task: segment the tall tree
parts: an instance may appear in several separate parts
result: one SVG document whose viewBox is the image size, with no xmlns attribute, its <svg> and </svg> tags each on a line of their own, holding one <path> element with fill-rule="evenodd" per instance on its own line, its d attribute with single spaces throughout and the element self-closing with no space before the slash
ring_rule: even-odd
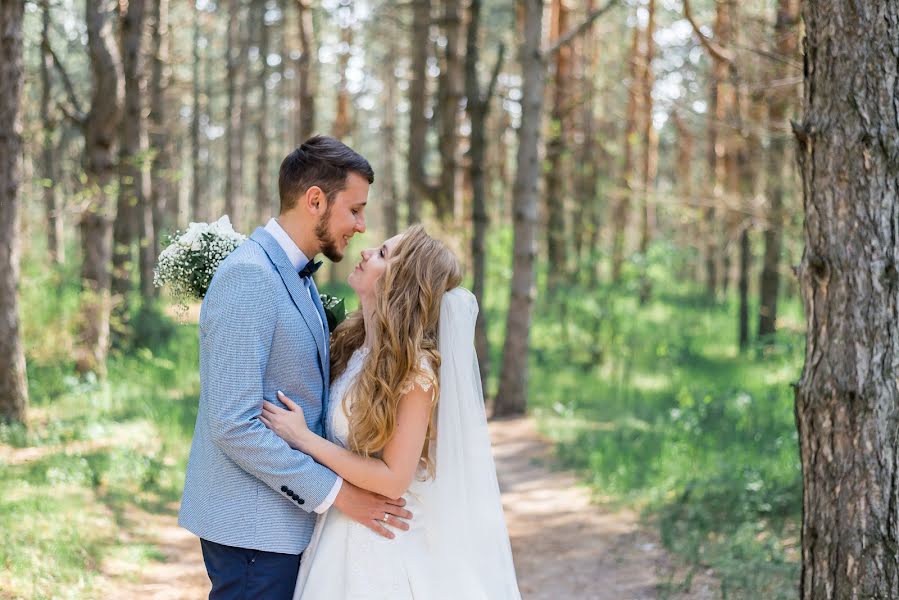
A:
<svg viewBox="0 0 899 600">
<path fill-rule="evenodd" d="M 521 124 L 518 135 L 517 170 L 513 194 L 514 214 L 513 271 L 499 388 L 494 407 L 494 416 L 524 414 L 527 402 L 529 334 L 534 296 L 534 265 L 536 254 L 536 246 L 540 140 L 545 82 L 545 69 L 541 54 L 544 0 L 521 0 L 524 16 L 524 36 L 520 47 L 519 56 L 523 78 Z"/>
<path fill-rule="evenodd" d="M 776 331 L 777 304 L 780 287 L 780 274 L 779 270 L 782 248 L 784 220 L 784 199 L 787 175 L 785 169 L 792 152 L 786 140 L 787 130 L 786 119 L 794 103 L 792 86 L 776 85 L 770 89 L 767 97 L 770 140 L 766 156 L 767 186 L 766 192 L 767 206 L 767 216 L 764 234 L 764 251 L 763 266 L 760 279 L 760 293 L 758 332 L 760 338 L 768 338 Z M 789 60 L 797 55 L 800 0 L 779 0 L 776 21 L 774 28 L 776 44 L 775 49 L 780 58 L 773 63 L 772 76 L 777 82 L 786 79 L 789 74 Z"/>
<path fill-rule="evenodd" d="M 339 82 L 337 87 L 335 117 L 331 132 L 334 137 L 346 141 L 353 129 L 353 120 L 350 107 L 350 98 L 348 74 L 349 60 L 352 53 L 353 41 L 353 34 L 352 23 L 355 18 L 354 14 L 354 5 L 351 0 L 347 0 L 339 9 L 344 15 L 340 26 L 341 46 L 338 58 L 338 66 Z"/>
<path fill-rule="evenodd" d="M 299 141 L 306 140 L 315 133 L 315 100 L 317 89 L 317 49 L 310 0 L 296 0 L 298 10 L 301 51 L 298 61 L 299 96 Z"/>
<path fill-rule="evenodd" d="M 25 422 L 28 398 L 25 359 L 21 336 L 18 303 L 19 259 L 19 203 L 22 149 L 21 128 L 21 94 L 24 82 L 23 57 L 23 30 L 24 2 L 17 0 L 0 0 L 0 420 Z"/>
<path fill-rule="evenodd" d="M 64 249 L 62 209 L 60 199 L 60 187 L 59 176 L 61 172 L 55 152 L 54 134 L 57 127 L 56 117 L 51 117 L 52 87 L 51 72 L 53 68 L 53 54 L 50 46 L 49 35 L 51 23 L 49 0 L 41 0 L 42 17 L 40 74 L 41 84 L 40 115 L 43 126 L 41 164 L 43 172 L 43 193 L 47 225 L 47 249 L 52 263 L 59 264 L 63 262 L 65 255 Z"/>
<path fill-rule="evenodd" d="M 795 126 L 803 185 L 805 250 L 798 271 L 807 323 L 805 365 L 795 393 L 803 485 L 801 600 L 899 598 L 899 521 L 899 386 L 899 238 L 896 234 L 899 197 L 897 86 L 899 79 L 899 3 L 874 0 L 847 3 L 830 0 L 806 0 L 801 8 L 806 31 L 805 50 L 804 118 Z"/>
<path fill-rule="evenodd" d="M 397 147 L 397 102 L 399 97 L 398 82 L 396 71 L 399 48 L 396 29 L 392 22 L 385 18 L 384 25 L 385 54 L 381 63 L 381 76 L 384 89 L 384 98 L 382 124 L 381 130 L 384 149 L 384 160 L 379 171 L 379 180 L 383 191 L 381 201 L 384 232 L 389 236 L 399 231 L 399 192 L 396 175 L 396 162 L 399 157 Z"/>
<path fill-rule="evenodd" d="M 121 318 L 127 314 L 127 297 L 131 287 L 131 262 L 137 241 L 140 288 L 143 296 L 153 295 L 152 270 L 155 256 L 149 257 L 147 251 L 147 240 L 153 240 L 153 217 L 150 194 L 150 176 L 147 161 L 149 147 L 144 110 L 146 86 L 144 35 L 146 11 L 146 0 L 129 0 L 121 15 L 121 43 L 125 93 L 123 118 L 119 133 L 119 185 L 118 204 L 113 236 L 113 272 L 112 291 L 116 298 L 117 312 Z"/>
<path fill-rule="evenodd" d="M 547 294 L 554 296 L 559 290 L 567 272 L 566 265 L 568 254 L 567 244 L 568 236 L 566 219 L 567 199 L 569 193 L 568 180 L 563 159 L 566 150 L 571 98 L 570 86 L 572 57 L 572 48 L 566 45 L 555 54 L 552 90 L 552 105 L 550 110 L 551 132 L 546 144 L 545 207 L 547 231 L 547 249 L 549 266 L 546 283 Z M 570 9 L 564 0 L 552 0 L 550 15 L 550 38 L 554 43 L 562 34 L 567 33 Z"/>
<path fill-rule="evenodd" d="M 655 55 L 655 44 L 654 37 L 656 26 L 655 0 L 647 0 L 647 24 L 644 35 L 640 88 L 642 96 L 641 107 L 642 144 L 640 162 L 640 186 L 641 210 L 639 252 L 643 256 L 640 289 L 640 303 L 648 302 L 651 291 L 651 282 L 647 272 L 648 264 L 647 258 L 655 217 L 655 211 L 652 192 L 654 188 L 657 168 L 658 136 L 653 123 L 653 100 L 652 93 L 655 82 L 652 63 Z"/>
<path fill-rule="evenodd" d="M 527 402 L 529 337 L 534 297 L 538 193 L 540 166 L 540 145 L 547 60 L 577 36 L 584 33 L 597 18 L 616 5 L 616 0 L 610 0 L 602 7 L 588 14 L 584 21 L 557 39 L 545 50 L 541 49 L 543 21 L 543 0 L 520 0 L 524 24 L 524 37 L 521 44 L 519 58 L 523 76 L 521 122 L 518 133 L 517 170 L 513 195 L 513 227 L 514 231 L 512 276 L 499 388 L 494 408 L 494 416 L 505 416 L 525 413 Z"/>
<path fill-rule="evenodd" d="M 472 290 L 479 304 L 483 307 L 486 275 L 486 251 L 485 244 L 489 221 L 487 209 L 487 193 L 485 177 L 487 121 L 490 105 L 504 54 L 504 46 L 500 46 L 496 63 L 485 92 L 479 82 L 477 69 L 480 58 L 478 43 L 481 15 L 481 0 L 471 0 L 469 7 L 469 21 L 466 38 L 465 73 L 466 106 L 471 126 L 468 163 L 472 192 L 472 213 L 473 229 L 471 243 L 473 281 Z M 482 381 L 486 381 L 490 371 L 489 348 L 484 310 L 480 310 L 476 320 L 475 341 Z"/>
<path fill-rule="evenodd" d="M 153 153 L 151 168 L 151 196 L 150 203 L 153 213 L 153 238 L 146 240 L 151 262 L 160 249 L 160 236 L 163 229 L 172 228 L 178 217 L 178 204 L 173 183 L 170 125 L 167 121 L 166 107 L 168 102 L 167 94 L 171 79 L 171 36 L 169 30 L 169 0 L 152 0 L 152 45 L 151 54 L 152 70 L 150 86 L 149 140 Z"/>
<path fill-rule="evenodd" d="M 421 220 L 421 205 L 428 192 L 424 162 L 425 162 L 428 120 L 426 115 L 427 107 L 427 66 L 429 51 L 429 39 L 431 0 L 411 0 L 412 18 L 411 41 L 410 48 L 412 53 L 411 66 L 411 81 L 409 85 L 409 100 L 410 106 L 407 157 L 407 195 L 408 219 L 411 224 Z"/>
<path fill-rule="evenodd" d="M 461 102 L 464 92 L 464 60 L 462 52 L 463 41 L 462 34 L 462 3 L 458 0 L 443 0 L 443 29 L 446 42 L 444 49 L 443 72 L 439 80 L 437 111 L 439 115 L 438 143 L 441 159 L 441 168 L 434 201 L 437 214 L 442 221 L 447 221 L 452 218 L 457 204 L 458 147 L 459 143 L 458 128 Z"/>
<path fill-rule="evenodd" d="M 225 214 L 229 215 L 232 222 L 239 228 L 243 208 L 242 203 L 242 142 L 241 131 L 243 118 L 241 110 L 243 105 L 242 98 L 241 72 L 243 67 L 241 60 L 243 43 L 242 36 L 242 0 L 228 0 L 228 14 L 226 56 L 226 76 L 227 110 L 226 132 L 225 207 Z"/>
<path fill-rule="evenodd" d="M 79 321 L 79 346 L 76 361 L 79 372 L 93 371 L 105 377 L 105 365 L 109 344 L 111 300 L 110 296 L 113 207 L 112 200 L 116 181 L 117 149 L 124 91 L 122 64 L 113 31 L 116 0 L 85 0 L 85 11 L 92 78 L 91 101 L 89 112 L 82 122 L 85 140 L 84 168 L 87 180 L 86 203 L 79 222 L 82 251 L 82 303 Z"/>
<path fill-rule="evenodd" d="M 258 90 L 259 104 L 256 116 L 256 142 L 257 146 L 256 185 L 256 208 L 255 212 L 258 222 L 263 223 L 266 216 L 272 212 L 272 199 L 269 184 L 269 139 L 268 135 L 269 117 L 269 102 L 268 83 L 270 72 L 268 61 L 270 31 L 265 19 L 266 15 L 266 0 L 254 0 L 255 14 L 254 20 L 258 28 L 258 44 L 260 64 L 256 86 Z"/>
<path fill-rule="evenodd" d="M 191 152 L 191 172 L 190 219 L 196 221 L 202 221 L 206 219 L 207 215 L 204 209 L 205 169 L 200 160 L 201 154 L 201 135 L 202 105 L 201 100 L 204 96 L 201 85 L 200 71 L 201 63 L 201 44 L 202 34 L 200 9 L 195 3 L 193 13 L 193 35 L 192 50 L 193 54 L 192 67 L 192 108 L 190 128 Z"/>
</svg>

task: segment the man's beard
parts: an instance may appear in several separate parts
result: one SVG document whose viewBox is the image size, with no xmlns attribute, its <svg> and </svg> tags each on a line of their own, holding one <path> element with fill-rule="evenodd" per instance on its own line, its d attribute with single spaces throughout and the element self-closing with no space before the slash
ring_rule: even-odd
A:
<svg viewBox="0 0 899 600">
<path fill-rule="evenodd" d="M 336 241 L 329 232 L 330 221 L 332 204 L 328 203 L 326 211 L 319 222 L 316 226 L 314 232 L 319 243 L 321 253 L 332 262 L 340 262 L 343 257 L 343 253 L 338 249 Z"/>
</svg>

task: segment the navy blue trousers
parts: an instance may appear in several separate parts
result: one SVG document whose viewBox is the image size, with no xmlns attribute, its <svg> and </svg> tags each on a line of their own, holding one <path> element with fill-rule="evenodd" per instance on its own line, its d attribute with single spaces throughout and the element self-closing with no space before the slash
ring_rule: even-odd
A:
<svg viewBox="0 0 899 600">
<path fill-rule="evenodd" d="M 292 600 L 300 563 L 300 556 L 240 548 L 223 545 L 201 539 L 202 552 L 207 572 L 212 584 L 212 588 L 209 596 L 209 600 Z"/>
</svg>

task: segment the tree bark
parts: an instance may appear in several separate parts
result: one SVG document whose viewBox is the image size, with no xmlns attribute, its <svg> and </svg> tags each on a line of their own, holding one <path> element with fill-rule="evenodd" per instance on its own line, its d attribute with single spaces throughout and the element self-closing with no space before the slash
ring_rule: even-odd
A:
<svg viewBox="0 0 899 600">
<path fill-rule="evenodd" d="M 50 53 L 49 34 L 51 22 L 50 9 L 48 0 L 41 0 L 42 18 L 40 78 L 41 84 L 40 114 L 43 125 L 42 130 L 42 186 L 47 225 L 47 249 L 51 264 L 58 265 L 65 261 L 65 253 L 63 223 L 60 199 L 60 170 L 58 162 L 59 157 L 55 156 L 54 133 L 57 128 L 57 120 L 51 117 L 50 109 L 52 98 L 51 70 L 53 69 L 53 61 Z"/>
<path fill-rule="evenodd" d="M 641 77 L 640 40 L 640 28 L 635 22 L 632 34 L 629 68 L 628 100 L 626 110 L 623 146 L 624 155 L 621 173 L 618 179 L 618 188 L 615 195 L 615 207 L 613 213 L 613 234 L 611 276 L 613 282 L 620 282 L 624 257 L 626 232 L 630 218 L 631 204 L 634 187 L 634 147 L 637 135 L 638 94 Z"/>
<path fill-rule="evenodd" d="M 427 105 L 427 63 L 429 51 L 429 37 L 431 0 L 411 0 L 412 13 L 411 64 L 411 81 L 409 87 L 409 133 L 407 163 L 407 177 L 408 187 L 407 191 L 408 223 L 420 222 L 422 201 L 428 194 L 428 190 L 424 165 L 428 120 L 426 115 Z"/>
<path fill-rule="evenodd" d="M 540 51 L 543 15 L 543 0 L 520 0 L 524 10 L 524 36 L 520 49 L 520 58 L 523 77 L 522 94 L 522 114 L 517 155 L 517 171 L 513 194 L 514 202 L 514 216 L 513 269 L 499 389 L 493 415 L 500 416 L 523 414 L 527 406 L 529 335 L 534 298 L 534 270 L 536 251 L 538 188 L 540 169 L 540 142 L 545 79 L 545 67 Z"/>
<path fill-rule="evenodd" d="M 18 286 L 20 273 L 19 220 L 19 203 L 22 150 L 21 96 L 24 83 L 23 52 L 23 32 L 24 2 L 17 0 L 0 0 L 0 421 L 25 422 L 28 399 L 25 356 L 22 343 L 18 302 Z"/>
<path fill-rule="evenodd" d="M 802 9 L 806 30 L 805 51 L 804 118 L 794 126 L 803 185 L 805 250 L 798 271 L 807 323 L 805 365 L 795 396 L 804 492 L 803 496 L 801 600 L 891 599 L 899 597 L 899 400 L 899 241 L 896 230 L 899 223 L 899 123 L 896 100 L 899 94 L 899 4 L 867 0 L 853 4 L 823 0 L 807 0 Z"/>
<path fill-rule="evenodd" d="M 299 142 L 306 140 L 315 133 L 315 99 L 317 88 L 316 66 L 317 62 L 317 47 L 314 32 L 311 8 L 308 0 L 297 0 L 297 5 L 299 12 L 299 26 L 301 49 L 298 67 L 299 87 L 299 108 L 300 112 L 299 125 Z"/>
<path fill-rule="evenodd" d="M 451 220 L 457 206 L 457 198 L 458 153 L 459 139 L 458 130 L 460 107 L 464 89 L 464 59 L 462 55 L 462 9 L 460 0 L 444 0 L 443 22 L 446 41 L 444 56 L 444 70 L 439 80 L 438 100 L 439 122 L 439 137 L 438 144 L 441 160 L 441 170 L 435 200 L 435 207 L 438 218 L 445 223 Z"/>
<path fill-rule="evenodd" d="M 653 103 L 652 92 L 655 80 L 652 67 L 655 51 L 654 35 L 656 26 L 655 13 L 655 0 L 648 0 L 647 5 L 648 19 L 645 33 L 641 87 L 642 97 L 641 110 L 643 111 L 642 124 L 641 187 L 640 194 L 642 202 L 639 251 L 643 259 L 641 263 L 641 279 L 639 297 L 641 304 L 646 304 L 651 294 L 651 282 L 647 273 L 648 263 L 648 251 L 655 219 L 655 212 L 652 200 L 652 191 L 655 185 L 658 157 L 658 136 L 653 123 Z"/>
<path fill-rule="evenodd" d="M 160 234 L 165 229 L 171 230 L 177 221 L 178 205 L 173 182 L 170 134 L 166 116 L 167 94 L 171 80 L 169 18 L 169 0 L 153 0 L 152 56 L 152 74 L 150 94 L 150 128 L 149 132 L 150 146 L 154 151 L 151 167 L 151 198 L 150 203 L 153 213 L 153 239 L 147 239 L 150 260 L 155 262 L 156 255 L 160 252 Z M 154 286 L 152 294 L 156 295 L 157 290 Z"/>
<path fill-rule="evenodd" d="M 489 225 L 489 216 L 487 210 L 487 192 L 485 178 L 487 117 L 489 113 L 490 103 L 504 54 L 504 48 L 500 46 L 499 55 L 486 91 L 482 91 L 477 74 L 477 68 L 480 57 L 478 46 L 481 14 L 481 0 L 471 0 L 469 7 L 469 21 L 466 38 L 465 75 L 466 104 L 471 126 L 469 153 L 469 174 L 472 191 L 472 213 L 473 229 L 471 244 L 473 280 L 472 290 L 481 308 L 476 319 L 475 342 L 482 382 L 486 382 L 490 371 L 490 357 L 484 306 L 484 297 L 486 273 L 486 236 Z"/>
<path fill-rule="evenodd" d="M 230 218 L 236 229 L 239 228 L 243 207 L 241 202 L 242 192 L 242 170 L 241 139 L 243 95 L 240 77 L 241 70 L 242 38 L 241 15 L 242 11 L 241 0 L 228 0 L 228 17 L 226 55 L 226 87 L 227 91 L 226 144 L 225 203 L 224 211 Z"/>
<path fill-rule="evenodd" d="M 150 177 L 147 158 L 149 147 L 144 110 L 144 99 L 147 93 L 143 42 L 146 11 L 146 0 L 129 0 L 126 11 L 121 14 L 121 42 L 125 92 L 123 121 L 120 128 L 119 153 L 119 183 L 118 206 L 113 235 L 113 271 L 112 290 L 116 304 L 116 311 L 124 322 L 127 317 L 128 293 L 131 289 L 132 260 L 137 249 L 139 282 L 142 297 L 153 296 L 153 267 L 156 256 L 148 256 L 153 237 L 153 213 L 151 204 Z"/>
<path fill-rule="evenodd" d="M 92 79 L 91 106 L 83 125 L 85 139 L 84 164 L 87 181 L 87 203 L 79 222 L 82 251 L 82 298 L 76 364 L 79 373 L 92 371 L 104 378 L 109 342 L 111 299 L 111 280 L 112 226 L 114 215 L 112 200 L 115 192 L 117 145 L 124 93 L 122 65 L 113 30 L 116 0 L 85 0 L 85 10 Z"/>
<path fill-rule="evenodd" d="M 571 74 L 572 48 L 568 45 L 559 49 L 555 56 L 555 71 L 553 79 L 552 107 L 550 117 L 552 133 L 546 144 L 545 200 L 547 253 L 549 265 L 546 282 L 546 293 L 551 299 L 558 293 L 566 275 L 568 252 L 566 248 L 568 237 L 566 218 L 566 201 L 570 190 L 567 184 L 569 178 L 564 171 L 563 156 L 566 150 L 569 119 L 566 105 L 571 102 L 569 85 Z M 550 39 L 553 44 L 569 29 L 569 8 L 563 0 L 551 0 Z"/>
<path fill-rule="evenodd" d="M 270 73 L 268 64 L 269 42 L 270 37 L 269 28 L 265 22 L 266 6 L 266 0 L 254 0 L 257 25 L 259 29 L 258 41 L 260 64 L 257 83 L 257 87 L 259 91 L 259 105 L 256 117 L 257 157 L 256 174 L 256 212 L 257 223 L 264 224 L 267 216 L 272 212 L 272 200 L 269 183 L 269 137 L 268 129 L 269 123 L 269 95 L 267 85 Z"/>
<path fill-rule="evenodd" d="M 339 82 L 336 97 L 335 117 L 332 129 L 332 135 L 336 138 L 346 142 L 352 130 L 352 123 L 350 95 L 348 87 L 347 71 L 349 67 L 349 59 L 352 51 L 353 41 L 353 32 L 351 24 L 341 27 L 341 49 L 338 59 Z M 348 5 L 343 5 L 340 10 L 353 12 L 353 3 Z"/>
<path fill-rule="evenodd" d="M 784 219 L 784 198 L 787 174 L 784 167 L 789 163 L 792 152 L 785 138 L 787 129 L 785 120 L 793 105 L 792 90 L 776 87 L 768 92 L 768 112 L 770 139 L 767 155 L 767 188 L 766 193 L 768 204 L 767 217 L 764 235 L 764 250 L 763 267 L 760 279 L 760 296 L 758 330 L 758 338 L 769 338 L 776 331 L 777 305 L 780 286 L 779 268 L 781 255 Z M 798 31 L 800 4 L 799 0 L 779 0 L 775 27 L 776 53 L 785 58 L 795 57 L 798 49 Z M 787 66 L 780 62 L 775 62 L 772 77 L 780 80 L 788 75 Z"/>
<path fill-rule="evenodd" d="M 192 112 L 190 128 L 191 150 L 191 174 L 190 219 L 194 221 L 205 221 L 208 217 L 204 208 L 204 188 L 205 169 L 201 162 L 201 143 L 200 128 L 202 113 L 202 106 L 201 99 L 203 95 L 201 88 L 200 70 L 201 62 L 200 42 L 201 38 L 201 10 L 195 6 L 193 13 L 194 20 L 193 27 L 192 95 Z"/>
<path fill-rule="evenodd" d="M 396 109 L 398 98 L 398 87 L 395 72 L 398 53 L 397 34 L 395 26 L 388 25 L 386 36 L 386 55 L 382 63 L 384 91 L 383 122 L 382 130 L 384 147 L 384 160 L 381 167 L 378 178 L 382 186 L 383 194 L 382 202 L 383 210 L 382 215 L 385 233 L 389 237 L 399 232 L 399 217 L 398 213 L 399 193 L 396 176 L 396 163 L 399 158 L 397 147 Z"/>
</svg>

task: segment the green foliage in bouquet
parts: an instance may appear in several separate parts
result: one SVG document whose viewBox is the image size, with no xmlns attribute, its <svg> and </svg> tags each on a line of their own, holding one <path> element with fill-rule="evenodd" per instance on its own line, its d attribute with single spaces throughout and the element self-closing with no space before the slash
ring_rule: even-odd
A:
<svg viewBox="0 0 899 600">
<path fill-rule="evenodd" d="M 338 325 L 346 319 L 346 309 L 344 299 L 326 294 L 320 294 L 320 298 L 327 318 L 329 331 L 333 332 Z"/>
</svg>

